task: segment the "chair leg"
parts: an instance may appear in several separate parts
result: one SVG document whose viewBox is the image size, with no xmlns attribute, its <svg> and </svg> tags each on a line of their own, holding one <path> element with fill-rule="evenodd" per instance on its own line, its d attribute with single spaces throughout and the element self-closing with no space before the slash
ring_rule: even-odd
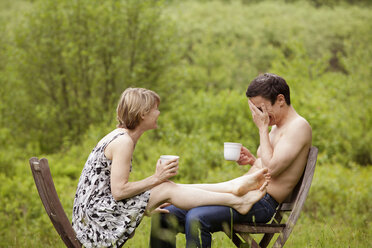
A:
<svg viewBox="0 0 372 248">
<path fill-rule="evenodd" d="M 227 229 L 223 230 L 228 237 L 229 237 L 236 247 L 240 248 L 240 246 L 241 248 L 243 243 L 239 237 L 236 232 L 232 231 L 231 233 L 230 230 L 231 229 Z"/>
<path fill-rule="evenodd" d="M 266 233 L 261 240 L 259 244 L 261 246 L 259 247 L 266 248 L 269 244 L 270 242 L 274 235 L 275 234 L 270 233 Z"/>
<path fill-rule="evenodd" d="M 249 246 L 247 247 L 256 248 L 260 248 L 260 244 L 259 246 L 256 241 L 251 237 L 249 233 L 239 233 L 240 236 L 247 242 Z"/>
<path fill-rule="evenodd" d="M 260 242 L 260 245 L 262 248 L 266 248 L 267 247 L 274 236 L 276 234 L 270 233 L 266 233 L 263 237 Z M 271 222 L 281 223 L 281 221 L 283 217 L 281 213 L 279 212 L 277 212 L 274 217 L 274 220 Z"/>
<path fill-rule="evenodd" d="M 225 234 L 229 237 L 237 248 L 260 248 L 260 244 L 259 246 L 256 241 L 247 233 L 240 233 L 233 232 L 232 236 L 231 237 L 229 233 L 225 232 Z M 245 242 L 244 242 L 240 239 L 242 238 Z M 238 235 L 239 234 L 239 237 Z"/>
<path fill-rule="evenodd" d="M 238 237 L 236 232 L 233 232 L 233 234 L 231 238 L 232 242 L 234 243 L 236 247 L 240 248 L 242 245 L 243 244 L 240 238 Z"/>
</svg>

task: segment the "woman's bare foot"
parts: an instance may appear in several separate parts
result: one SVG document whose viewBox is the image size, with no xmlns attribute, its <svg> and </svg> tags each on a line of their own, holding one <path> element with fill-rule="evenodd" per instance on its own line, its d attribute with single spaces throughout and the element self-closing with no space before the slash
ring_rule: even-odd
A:
<svg viewBox="0 0 372 248">
<path fill-rule="evenodd" d="M 265 182 L 269 182 L 271 178 L 267 168 L 262 168 L 264 169 L 260 169 L 253 173 L 245 175 L 235 179 L 231 180 L 232 185 L 232 193 L 238 196 L 241 196 L 245 194 L 249 191 L 259 189 Z"/>
<path fill-rule="evenodd" d="M 265 181 L 261 187 L 260 188 L 260 189 L 250 191 L 244 195 L 240 197 L 240 203 L 235 205 L 234 208 L 236 210 L 241 214 L 243 215 L 247 214 L 253 205 L 255 203 L 261 199 L 266 193 L 266 188 L 268 184 L 269 183 Z"/>
</svg>

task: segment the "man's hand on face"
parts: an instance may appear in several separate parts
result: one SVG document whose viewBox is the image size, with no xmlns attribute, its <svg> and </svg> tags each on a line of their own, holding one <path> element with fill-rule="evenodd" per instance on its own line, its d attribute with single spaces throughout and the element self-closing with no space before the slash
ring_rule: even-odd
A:
<svg viewBox="0 0 372 248">
<path fill-rule="evenodd" d="M 255 163 L 256 159 L 252 153 L 246 148 L 243 146 L 242 145 L 241 150 L 240 157 L 238 161 L 236 162 L 240 165 L 246 165 L 248 164 L 253 165 Z"/>
<path fill-rule="evenodd" d="M 251 111 L 253 120 L 259 130 L 267 130 L 270 120 L 265 104 L 262 103 L 260 107 L 261 108 L 256 107 L 250 99 L 248 102 L 249 103 L 249 107 Z"/>
</svg>

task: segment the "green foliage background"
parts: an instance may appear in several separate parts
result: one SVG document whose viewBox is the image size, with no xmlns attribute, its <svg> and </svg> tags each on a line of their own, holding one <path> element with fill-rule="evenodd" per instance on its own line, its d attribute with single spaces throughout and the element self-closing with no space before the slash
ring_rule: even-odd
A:
<svg viewBox="0 0 372 248">
<path fill-rule="evenodd" d="M 173 180 L 186 183 L 223 181 L 239 176 L 248 169 L 223 160 L 223 141 L 236 141 L 255 151 L 258 145 L 258 134 L 250 116 L 245 91 L 250 81 L 260 73 L 269 71 L 283 76 L 290 85 L 294 108 L 309 121 L 313 129 L 313 144 L 319 148 L 318 164 L 312 187 L 303 212 L 287 244 L 288 247 L 369 247 L 372 243 L 371 209 L 372 113 L 372 11 L 369 1 L 336 0 L 320 1 L 246 1 L 192 1 L 109 0 L 105 1 L 31 0 L 1 0 L 0 6 L 0 247 L 64 247 L 44 211 L 37 193 L 27 161 L 31 156 L 48 157 L 57 190 L 69 217 L 77 182 L 87 156 L 98 140 L 115 127 L 115 106 L 120 93 L 129 86 L 146 87 L 158 92 L 162 99 L 159 129 L 144 134 L 136 148 L 132 180 L 141 179 L 153 173 L 156 160 L 163 153 L 172 153 L 181 155 L 181 173 Z M 150 222 L 146 218 L 126 247 L 147 247 Z M 222 233 L 213 235 L 215 247 L 229 247 L 233 244 Z M 184 246 L 184 239 L 181 234 L 178 239 L 179 248 Z"/>
</svg>

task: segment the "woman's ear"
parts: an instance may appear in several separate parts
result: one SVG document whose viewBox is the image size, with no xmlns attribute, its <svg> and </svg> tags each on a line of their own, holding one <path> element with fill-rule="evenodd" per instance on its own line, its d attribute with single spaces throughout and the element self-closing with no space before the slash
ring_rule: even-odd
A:
<svg viewBox="0 0 372 248">
<path fill-rule="evenodd" d="M 144 112 L 146 111 L 141 111 L 140 115 L 141 119 L 141 120 L 145 119 L 146 114 Z"/>
</svg>

